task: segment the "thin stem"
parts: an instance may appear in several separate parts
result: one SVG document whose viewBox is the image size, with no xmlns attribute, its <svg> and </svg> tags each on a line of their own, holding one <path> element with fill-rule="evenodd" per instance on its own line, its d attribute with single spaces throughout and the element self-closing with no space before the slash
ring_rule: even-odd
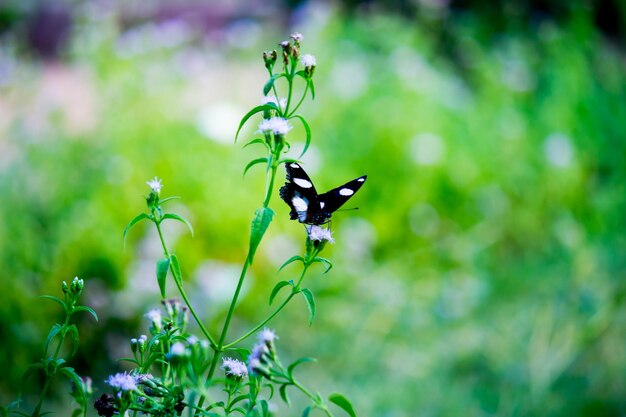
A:
<svg viewBox="0 0 626 417">
<path fill-rule="evenodd" d="M 313 394 L 296 380 L 292 378 L 292 384 L 296 387 L 314 402 L 315 406 L 321 410 L 329 417 L 335 417 L 321 400 L 318 395 Z"/>
<path fill-rule="evenodd" d="M 203 324 L 201 320 L 195 311 L 188 298 L 182 286 L 182 277 L 178 276 L 178 275 L 171 262 L 170 263 L 170 270 L 175 279 L 173 279 L 178 289 L 181 296 L 205 337 L 207 338 L 212 347 L 216 347 L 216 343 Z M 171 255 L 168 250 L 165 242 L 159 222 L 155 220 L 155 223 L 165 256 L 169 259 Z"/>
<path fill-rule="evenodd" d="M 300 100 L 290 114 L 289 114 L 285 117 L 288 118 L 292 116 L 298 109 L 301 105 L 305 99 L 309 88 L 309 84 L 307 81 L 304 92 Z"/>
</svg>

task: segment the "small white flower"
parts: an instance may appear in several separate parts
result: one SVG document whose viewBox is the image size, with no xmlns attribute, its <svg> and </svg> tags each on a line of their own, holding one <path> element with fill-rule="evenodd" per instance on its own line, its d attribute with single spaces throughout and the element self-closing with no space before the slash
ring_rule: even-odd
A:
<svg viewBox="0 0 626 417">
<path fill-rule="evenodd" d="M 141 383 L 154 379 L 153 375 L 148 373 L 149 374 L 140 374 L 135 376 L 135 379 L 137 383 Z"/>
<path fill-rule="evenodd" d="M 114 388 L 119 389 L 123 391 L 131 391 L 137 389 L 137 386 L 135 377 L 125 372 L 123 373 L 118 373 L 114 375 L 109 376 L 109 377 L 105 382 Z"/>
<path fill-rule="evenodd" d="M 279 107 L 280 108 L 284 109 L 286 106 L 287 100 L 284 98 L 278 99 L 273 95 L 269 95 L 271 96 L 264 96 L 262 100 L 262 104 L 272 103 Z"/>
<path fill-rule="evenodd" d="M 271 131 L 275 134 L 285 135 L 288 131 L 292 129 L 287 120 L 283 118 L 277 117 L 273 117 L 269 119 L 264 119 L 259 126 L 259 132 L 264 132 Z"/>
<path fill-rule="evenodd" d="M 191 345 L 194 345 L 198 343 L 199 341 L 198 337 L 194 336 L 196 335 L 192 335 L 187 338 L 187 342 Z"/>
<path fill-rule="evenodd" d="M 290 35 L 290 36 L 294 41 L 298 43 L 302 42 L 303 38 L 303 35 L 300 33 L 297 32 Z"/>
<path fill-rule="evenodd" d="M 147 184 L 151 189 L 153 193 L 159 194 L 162 188 L 162 186 L 161 179 L 159 179 L 155 176 L 152 180 L 146 182 Z"/>
<path fill-rule="evenodd" d="M 267 342 L 272 342 L 276 339 L 278 338 L 273 330 L 266 328 L 265 328 L 258 334 L 258 338 L 260 342 L 269 343 Z"/>
<path fill-rule="evenodd" d="M 184 344 L 180 342 L 176 342 L 171 346 L 170 350 L 170 354 L 173 356 L 179 357 L 187 355 L 186 354 L 186 348 Z"/>
<path fill-rule="evenodd" d="M 244 377 L 248 375 L 248 370 L 245 364 L 241 361 L 231 358 L 227 357 L 223 358 L 223 362 L 222 369 L 224 369 L 226 374 L 237 377 Z"/>
<path fill-rule="evenodd" d="M 161 311 L 158 309 L 151 309 L 145 316 L 146 318 L 151 321 L 154 327 L 157 331 L 160 331 L 162 324 L 162 318 Z"/>
<path fill-rule="evenodd" d="M 311 67 L 316 65 L 316 57 L 310 54 L 305 54 L 301 56 L 301 62 L 303 66 L 307 67 Z"/>
<path fill-rule="evenodd" d="M 334 243 L 334 238 L 333 240 L 331 232 L 329 229 L 321 227 L 316 225 L 312 225 L 308 230 L 309 239 L 313 241 L 326 242 Z"/>
</svg>

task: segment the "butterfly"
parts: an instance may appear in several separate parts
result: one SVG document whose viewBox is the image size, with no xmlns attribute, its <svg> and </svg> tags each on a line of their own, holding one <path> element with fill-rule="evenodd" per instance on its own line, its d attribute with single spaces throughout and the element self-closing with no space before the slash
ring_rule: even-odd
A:
<svg viewBox="0 0 626 417">
<path fill-rule="evenodd" d="M 287 204 L 291 208 L 290 215 L 290 219 L 297 220 L 301 223 L 312 225 L 318 225 L 326 223 L 330 220 L 331 215 L 357 192 L 361 188 L 367 177 L 366 175 L 357 178 L 343 185 L 322 194 L 318 194 L 311 180 L 302 167 L 298 164 L 294 162 L 285 164 L 286 170 L 286 183 L 280 190 L 280 196 Z"/>
</svg>

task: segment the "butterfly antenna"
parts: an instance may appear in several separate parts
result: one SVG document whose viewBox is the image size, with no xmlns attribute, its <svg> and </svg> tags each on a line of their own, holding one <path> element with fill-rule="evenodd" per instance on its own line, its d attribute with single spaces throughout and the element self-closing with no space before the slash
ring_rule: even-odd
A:
<svg viewBox="0 0 626 417">
<path fill-rule="evenodd" d="M 339 209 L 335 211 L 335 213 L 345 211 L 352 211 L 360 209 L 358 207 L 354 207 L 354 208 L 343 209 Z"/>
</svg>

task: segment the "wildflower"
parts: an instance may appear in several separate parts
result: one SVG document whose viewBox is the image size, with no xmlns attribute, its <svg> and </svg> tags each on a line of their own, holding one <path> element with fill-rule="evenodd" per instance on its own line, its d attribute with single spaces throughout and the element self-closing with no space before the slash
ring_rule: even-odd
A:
<svg viewBox="0 0 626 417">
<path fill-rule="evenodd" d="M 152 180 L 146 182 L 147 185 L 151 188 L 152 192 L 156 194 L 160 194 L 162 187 L 161 179 L 159 179 L 155 176 Z"/>
<path fill-rule="evenodd" d="M 274 340 L 278 338 L 273 330 L 266 328 L 265 328 L 259 333 L 258 337 L 259 341 L 266 343 L 270 343 L 274 341 Z"/>
<path fill-rule="evenodd" d="M 329 229 L 315 225 L 312 225 L 307 229 L 308 237 L 311 241 L 323 243 L 325 244 L 327 242 L 334 243 L 330 229 Z"/>
<path fill-rule="evenodd" d="M 186 355 L 186 348 L 184 344 L 180 342 L 176 342 L 171 346 L 170 351 L 170 355 L 176 357 L 181 357 Z"/>
<path fill-rule="evenodd" d="M 266 96 L 262 98 L 262 104 L 266 104 L 271 103 L 275 104 L 277 107 L 285 109 L 287 101 L 285 98 L 278 99 L 273 95 L 269 96 Z"/>
<path fill-rule="evenodd" d="M 148 382 L 155 378 L 152 376 L 154 375 L 147 373 L 149 374 L 140 374 L 135 376 L 135 378 L 136 382 L 140 384 Z"/>
<path fill-rule="evenodd" d="M 105 382 L 114 388 L 124 391 L 131 391 L 137 389 L 137 386 L 135 377 L 125 372 L 123 373 L 118 373 L 114 375 L 109 376 L 109 377 Z"/>
<path fill-rule="evenodd" d="M 290 38 L 293 39 L 296 46 L 299 46 L 303 39 L 303 35 L 300 33 L 297 32 L 290 35 Z"/>
<path fill-rule="evenodd" d="M 315 67 L 316 65 L 316 57 L 310 54 L 305 54 L 301 56 L 301 62 L 304 67 Z"/>
<path fill-rule="evenodd" d="M 175 299 L 168 299 L 166 300 L 162 300 L 162 304 L 164 305 L 167 315 L 171 318 L 173 318 L 178 315 L 181 307 L 181 304 L 179 300 Z"/>
<path fill-rule="evenodd" d="M 151 321 L 154 331 L 159 332 L 161 332 L 160 331 L 162 327 L 162 318 L 161 313 L 159 309 L 153 309 L 146 313 L 145 317 Z"/>
<path fill-rule="evenodd" d="M 269 119 L 264 119 L 259 125 L 259 132 L 268 132 L 270 131 L 277 135 L 285 135 L 288 131 L 292 129 L 287 120 L 283 118 L 279 117 L 273 117 Z"/>
<path fill-rule="evenodd" d="M 78 278 L 79 277 L 75 277 L 70 285 L 70 289 L 73 294 L 79 294 L 81 293 L 84 287 L 84 282 L 83 280 Z"/>
<path fill-rule="evenodd" d="M 224 369 L 227 376 L 232 376 L 238 378 L 242 378 L 248 375 L 248 370 L 245 364 L 239 360 L 227 357 L 223 359 L 222 369 Z"/>
<path fill-rule="evenodd" d="M 195 335 L 191 335 L 187 338 L 187 342 L 191 345 L 196 345 L 199 341 L 198 337 L 195 336 Z"/>
</svg>

